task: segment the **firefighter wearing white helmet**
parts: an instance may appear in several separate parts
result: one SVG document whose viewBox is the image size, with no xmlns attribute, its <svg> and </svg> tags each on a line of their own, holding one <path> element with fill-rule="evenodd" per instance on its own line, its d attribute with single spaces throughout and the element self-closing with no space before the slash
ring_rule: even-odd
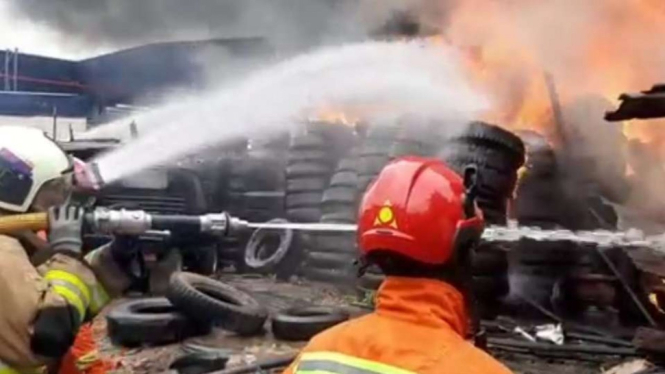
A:
<svg viewBox="0 0 665 374">
<path fill-rule="evenodd" d="M 114 258 L 114 245 L 106 246 L 93 251 L 84 259 L 82 255 L 82 239 L 81 234 L 83 214 L 80 208 L 66 204 L 71 190 L 72 165 L 69 158 L 56 143 L 39 130 L 25 127 L 1 126 L 0 131 L 0 215 L 47 211 L 49 218 L 48 244 L 53 255 L 43 264 L 35 268 L 28 255 L 31 240 L 24 240 L 31 235 L 0 236 L 0 301 L 0 374 L 20 373 L 34 370 L 59 360 L 70 348 L 81 324 L 100 310 L 112 297 L 124 291 L 130 281 Z"/>
</svg>

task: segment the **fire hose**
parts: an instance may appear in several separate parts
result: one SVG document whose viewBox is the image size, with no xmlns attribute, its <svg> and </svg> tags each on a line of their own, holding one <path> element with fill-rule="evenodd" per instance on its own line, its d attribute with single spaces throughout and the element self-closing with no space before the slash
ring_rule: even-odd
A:
<svg viewBox="0 0 665 374">
<path fill-rule="evenodd" d="M 232 216 L 225 212 L 200 215 L 165 215 L 148 213 L 141 210 L 114 210 L 99 208 L 84 214 L 84 230 L 90 232 L 109 234 L 139 235 L 154 230 L 158 230 L 181 234 L 209 234 L 217 236 L 232 236 L 239 232 L 244 231 L 248 226 L 248 222 Z M 0 217 L 0 234 L 10 234 L 23 230 L 39 231 L 48 229 L 48 217 L 46 213 L 30 213 Z"/>
</svg>

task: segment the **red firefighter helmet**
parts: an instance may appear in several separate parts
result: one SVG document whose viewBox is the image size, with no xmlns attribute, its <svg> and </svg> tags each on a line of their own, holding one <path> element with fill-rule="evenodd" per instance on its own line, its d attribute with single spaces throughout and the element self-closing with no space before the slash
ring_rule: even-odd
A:
<svg viewBox="0 0 665 374">
<path fill-rule="evenodd" d="M 358 241 L 361 253 L 365 256 L 375 251 L 392 251 L 422 263 L 434 265 L 445 264 L 452 258 L 462 236 L 478 239 L 482 232 L 484 225 L 482 214 L 474 203 L 471 216 L 465 212 L 465 187 L 462 177 L 450 169 L 440 160 L 417 157 L 405 157 L 394 161 L 387 165 L 366 192 L 361 203 L 359 213 Z"/>
</svg>

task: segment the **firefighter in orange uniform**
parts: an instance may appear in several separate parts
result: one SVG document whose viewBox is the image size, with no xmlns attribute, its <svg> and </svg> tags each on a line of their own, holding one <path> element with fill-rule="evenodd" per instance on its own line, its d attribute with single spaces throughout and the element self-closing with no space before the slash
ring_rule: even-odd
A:
<svg viewBox="0 0 665 374">
<path fill-rule="evenodd" d="M 43 372 L 45 366 L 58 362 L 67 352 L 73 343 L 80 327 L 93 316 L 114 296 L 121 294 L 131 282 L 124 270 L 121 248 L 112 244 L 93 251 L 83 258 L 81 233 L 83 222 L 82 209 L 66 204 L 71 188 L 71 161 L 59 146 L 38 129 L 3 125 L 0 129 L 0 217 L 29 212 L 48 212 L 49 221 L 48 244 L 52 255 L 37 268 L 30 262 L 26 250 L 40 240 L 33 234 L 28 241 L 25 235 L 0 235 L 0 361 L 0 374 L 14 374 Z"/>
<path fill-rule="evenodd" d="M 440 161 L 413 157 L 407 157 L 393 162 L 386 166 L 364 195 L 359 212 L 358 240 L 362 264 L 376 264 L 387 277 L 376 294 L 376 312 L 338 325 L 315 336 L 284 374 L 328 373 L 333 374 L 409 374 L 476 373 L 480 374 L 511 373 L 507 368 L 467 340 L 472 324 L 469 289 L 471 256 L 474 245 L 479 241 L 484 225 L 482 215 L 477 207 L 465 181 Z"/>
</svg>

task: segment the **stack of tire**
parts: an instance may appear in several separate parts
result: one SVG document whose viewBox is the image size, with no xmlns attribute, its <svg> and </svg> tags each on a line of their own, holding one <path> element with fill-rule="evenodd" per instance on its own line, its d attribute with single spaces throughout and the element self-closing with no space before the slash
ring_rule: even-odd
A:
<svg viewBox="0 0 665 374">
<path fill-rule="evenodd" d="M 461 132 L 450 137 L 439 153 L 439 157 L 462 176 L 467 166 L 474 165 L 478 168 L 479 180 L 477 202 L 484 215 L 486 223 L 492 225 L 505 225 L 507 221 L 508 202 L 512 198 L 518 178 L 518 171 L 524 163 L 525 155 L 524 145 L 518 136 L 499 127 L 481 122 L 472 122 Z M 503 297 L 509 293 L 508 260 L 506 250 L 501 245 L 493 243 L 482 243 L 476 250 L 473 265 L 473 291 L 479 301 L 480 313 L 486 318 L 493 317 Z"/>
<path fill-rule="evenodd" d="M 355 142 L 355 135 L 352 128 L 340 124 L 320 122 L 310 122 L 292 136 L 287 158 L 285 199 L 286 217 L 290 222 L 319 222 L 322 218 L 324 212 L 322 204 L 324 193 L 329 184 L 335 169 L 341 157 L 349 152 Z M 291 251 L 298 253 L 289 255 L 290 261 L 301 262 L 296 259 L 302 258 L 302 253 L 307 253 L 313 244 L 312 235 L 307 233 L 297 233 Z M 298 271 L 298 266 L 294 266 L 294 271 Z M 307 264 L 303 269 L 311 265 Z"/>
<path fill-rule="evenodd" d="M 227 160 L 228 175 L 226 199 L 223 208 L 231 214 L 240 218 L 253 222 L 264 222 L 276 217 L 282 217 L 284 213 L 284 198 L 285 180 L 283 171 L 286 166 L 286 144 L 269 142 L 259 145 L 253 144 L 252 149 L 243 154 L 239 154 Z M 223 265 L 233 265 L 237 271 L 245 271 L 244 256 L 245 245 L 249 237 L 224 238 L 219 255 Z"/>
<path fill-rule="evenodd" d="M 395 158 L 409 155 L 416 156 L 432 156 L 439 147 L 439 135 L 434 131 L 434 127 L 410 118 L 403 118 L 398 121 L 390 123 L 378 123 L 369 126 L 359 151 L 358 170 L 358 189 L 362 194 L 387 163 Z"/>
<path fill-rule="evenodd" d="M 361 197 L 368 187 L 388 163 L 395 158 L 406 156 L 422 156 L 426 157 L 433 156 L 440 145 L 440 137 L 435 125 L 415 118 L 405 117 L 393 123 L 378 123 L 369 126 L 360 147 L 358 159 L 358 179 L 357 202 Z M 371 295 L 381 284 L 384 278 L 378 268 L 371 266 L 366 271 L 357 281 L 356 288 L 361 298 L 370 299 L 367 295 Z"/>
<path fill-rule="evenodd" d="M 323 195 L 341 155 L 353 145 L 353 130 L 338 124 L 313 122 L 307 124 L 297 133 L 292 136 L 287 158 L 286 177 L 285 203 L 287 219 L 293 222 L 318 222 L 321 218 L 321 203 Z"/>
<path fill-rule="evenodd" d="M 324 232 L 312 234 L 311 245 L 304 255 L 302 273 L 307 279 L 342 285 L 352 286 L 356 271 L 354 264 L 357 257 L 355 242 L 355 233 L 341 232 Z M 358 201 L 358 176 L 356 168 L 357 156 L 357 150 L 353 150 L 347 158 L 341 159 L 330 182 L 328 187 L 323 193 L 321 205 L 322 212 L 321 223 L 355 223 Z"/>
<path fill-rule="evenodd" d="M 554 150 L 545 137 L 533 131 L 523 131 L 519 133 L 526 147 L 527 159 L 524 171 L 518 185 L 516 197 L 513 203 L 512 210 L 513 215 L 520 225 L 535 226 L 543 228 L 552 228 L 562 220 L 561 210 L 563 201 L 562 188 L 559 174 L 557 170 L 557 162 Z"/>
<path fill-rule="evenodd" d="M 516 135 L 497 126 L 481 122 L 471 122 L 464 131 L 451 137 L 440 152 L 439 157 L 462 176 L 466 167 L 470 165 L 477 165 L 480 175 L 480 185 L 478 191 L 478 205 L 483 211 L 486 221 L 492 224 L 506 224 L 508 202 L 511 198 L 516 187 L 518 170 L 523 166 L 525 158 L 525 148 L 521 139 Z"/>
<path fill-rule="evenodd" d="M 518 133 L 526 145 L 527 161 L 524 173 L 520 179 L 513 207 L 513 215 L 520 226 L 531 226 L 546 229 L 566 228 L 567 220 L 562 211 L 567 205 L 558 169 L 555 151 L 544 136 L 532 131 L 525 131 Z M 522 315 L 533 308 L 524 304 L 524 297 L 549 308 L 555 284 L 564 277 L 576 262 L 576 249 L 574 243 L 558 242 L 539 242 L 528 240 L 518 242 L 511 252 L 510 261 L 511 266 L 510 283 L 511 293 L 507 301 L 510 306 L 517 309 L 513 312 Z"/>
</svg>

